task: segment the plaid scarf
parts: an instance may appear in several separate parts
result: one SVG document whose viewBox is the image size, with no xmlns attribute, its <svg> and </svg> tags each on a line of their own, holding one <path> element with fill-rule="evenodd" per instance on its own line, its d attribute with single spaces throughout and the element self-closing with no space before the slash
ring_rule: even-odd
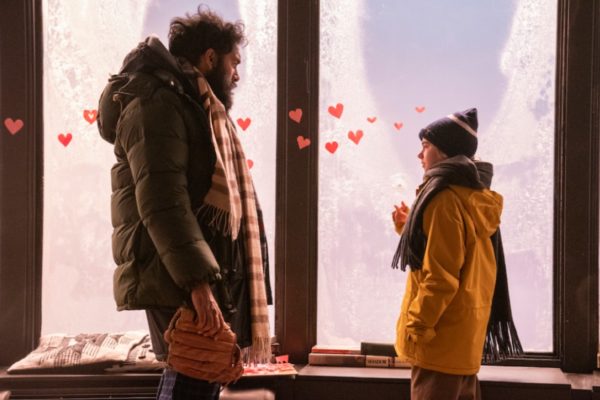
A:
<svg viewBox="0 0 600 400">
<path fill-rule="evenodd" d="M 234 125 L 230 119 L 222 102 L 216 97 L 204 76 L 196 70 L 196 80 L 203 108 L 207 113 L 211 129 L 212 139 L 216 154 L 216 161 L 211 186 L 198 213 L 198 218 L 215 228 L 225 236 L 231 235 L 232 240 L 236 240 L 242 228 L 245 247 L 250 302 L 252 345 L 247 351 L 250 363 L 268 363 L 271 357 L 270 336 L 261 242 L 261 214 L 246 159 Z M 194 68 L 188 64 L 184 69 Z"/>
</svg>

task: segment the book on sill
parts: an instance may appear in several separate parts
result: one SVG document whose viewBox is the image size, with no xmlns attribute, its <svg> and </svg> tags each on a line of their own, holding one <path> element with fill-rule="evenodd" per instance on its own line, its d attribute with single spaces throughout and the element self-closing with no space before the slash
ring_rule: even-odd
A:
<svg viewBox="0 0 600 400">
<path fill-rule="evenodd" d="M 312 353 L 327 354 L 349 354 L 360 355 L 361 351 L 359 347 L 350 345 L 346 346 L 342 345 L 314 345 L 311 350 Z"/>
<path fill-rule="evenodd" d="M 338 354 L 318 353 L 314 353 L 310 352 L 308 357 L 308 361 L 309 365 L 316 366 L 329 366 L 352 367 L 365 367 L 366 356 L 358 354 Z"/>
<path fill-rule="evenodd" d="M 393 368 L 410 368 L 409 364 L 401 361 L 399 357 L 363 355 L 345 354 L 310 353 L 308 359 L 309 365 L 318 366 L 358 367 Z"/>
<path fill-rule="evenodd" d="M 314 345 L 311 350 L 312 353 L 329 354 L 351 354 L 374 355 L 395 357 L 396 355 L 395 349 L 393 344 L 389 343 L 365 342 L 361 342 L 360 346 L 356 345 Z"/>
<path fill-rule="evenodd" d="M 360 347 L 360 354 L 366 355 L 396 357 L 396 353 L 394 345 L 391 343 L 364 342 L 363 342 L 361 342 Z"/>
<path fill-rule="evenodd" d="M 398 357 L 370 355 L 366 355 L 365 364 L 366 367 L 383 368 L 410 368 L 411 366 L 410 364 L 403 361 Z"/>
</svg>

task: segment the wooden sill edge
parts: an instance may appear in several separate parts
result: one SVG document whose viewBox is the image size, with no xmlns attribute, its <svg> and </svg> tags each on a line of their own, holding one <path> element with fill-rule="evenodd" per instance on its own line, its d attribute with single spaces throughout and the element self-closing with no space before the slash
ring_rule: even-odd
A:
<svg viewBox="0 0 600 400">
<path fill-rule="evenodd" d="M 577 390 L 600 392 L 600 370 L 589 374 L 564 373 L 558 368 L 522 367 L 492 366 L 482 366 L 478 376 L 483 385 L 510 385 L 567 387 Z M 42 385 L 68 381 L 75 383 L 96 384 L 101 385 L 107 381 L 113 385 L 125 385 L 135 382 L 136 386 L 157 385 L 160 378 L 160 373 L 128 373 L 80 374 L 6 374 L 6 367 L 0 367 L 0 388 L 5 387 L 9 384 L 22 384 Z M 410 370 L 398 368 L 364 368 L 297 365 L 298 375 L 292 377 L 301 380 L 336 380 L 406 382 L 410 381 Z M 290 376 L 262 376 L 244 378 L 244 380 L 261 379 L 275 379 L 290 378 Z"/>
</svg>

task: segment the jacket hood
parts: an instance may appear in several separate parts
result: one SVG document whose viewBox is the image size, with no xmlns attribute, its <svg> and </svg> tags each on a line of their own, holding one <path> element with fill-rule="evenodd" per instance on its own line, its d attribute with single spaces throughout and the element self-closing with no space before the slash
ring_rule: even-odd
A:
<svg viewBox="0 0 600 400">
<path fill-rule="evenodd" d="M 499 226 L 503 202 L 502 196 L 495 192 L 489 190 L 493 175 L 493 165 L 487 162 L 469 159 L 465 156 L 461 155 L 449 158 L 441 162 L 426 172 L 426 177 L 432 177 L 440 174 L 444 174 L 444 169 L 454 169 L 457 173 L 453 174 L 449 181 L 452 189 L 458 194 L 461 201 L 472 218 L 478 235 L 490 236 L 496 231 Z"/>
<path fill-rule="evenodd" d="M 149 97 L 159 86 L 169 86 L 181 94 L 185 93 L 197 98 L 197 90 L 183 72 L 177 60 L 166 48 L 156 36 L 149 36 L 125 57 L 119 74 L 111 76 L 100 97 L 99 101 L 97 122 L 100 136 L 113 145 L 116 138 L 116 127 L 122 111 L 130 100 L 135 97 Z"/>
<path fill-rule="evenodd" d="M 501 219 L 501 215 L 503 207 L 503 197 L 499 194 L 488 189 L 476 190 L 462 186 L 456 186 L 452 185 L 451 188 L 458 196 L 473 221 L 478 237 L 489 237 L 496 232 L 499 227 Z"/>
<path fill-rule="evenodd" d="M 162 69 L 169 70 L 174 73 L 182 74 L 180 67 L 175 57 L 170 53 L 157 36 L 150 35 L 134 49 L 124 58 L 120 73 L 129 73 L 141 70 L 151 71 L 157 69 Z"/>
<path fill-rule="evenodd" d="M 474 160 L 474 164 L 477 170 L 480 182 L 484 185 L 485 188 L 490 189 L 493 176 L 493 165 L 488 162 L 478 160 Z"/>
</svg>

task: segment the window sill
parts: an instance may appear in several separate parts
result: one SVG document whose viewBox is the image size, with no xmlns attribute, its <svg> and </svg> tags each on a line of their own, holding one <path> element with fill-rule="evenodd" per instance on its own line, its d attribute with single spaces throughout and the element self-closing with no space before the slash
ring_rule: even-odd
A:
<svg viewBox="0 0 600 400">
<path fill-rule="evenodd" d="M 245 377 L 235 386 L 242 387 L 266 387 L 275 391 L 278 399 L 308 398 L 317 399 L 342 398 L 346 400 L 368 398 L 374 389 L 381 399 L 393 398 L 399 393 L 409 393 L 410 370 L 404 369 L 334 367 L 309 366 L 297 366 L 298 373 L 293 380 L 289 376 L 273 377 Z M 161 375 L 156 373 L 138 373 L 70 375 L 8 375 L 4 370 L 0 370 L 0 391 L 12 391 L 12 399 L 24 398 L 37 399 L 52 397 L 74 398 L 153 399 Z M 590 374 L 563 373 L 559 368 L 484 366 L 479 373 L 483 394 L 486 399 L 569 399 L 573 398 L 600 399 L 600 370 Z"/>
<path fill-rule="evenodd" d="M 6 368 L 0 368 L 0 392 L 11 391 L 11 399 L 46 399 L 50 398 L 79 399 L 155 399 L 157 388 L 162 374 L 153 372 L 143 373 L 115 373 L 81 374 L 6 374 Z M 231 386 L 232 390 L 239 389 L 269 388 L 278 393 L 278 398 L 292 398 L 287 396 L 290 386 L 285 383 L 293 381 L 293 375 L 270 376 L 244 376 L 235 384 Z"/>
<path fill-rule="evenodd" d="M 0 391 L 11 391 L 11 398 L 46 398 L 50 397 L 63 398 L 98 398 L 98 396 L 104 396 L 116 398 L 152 398 L 155 394 L 160 378 L 160 374 L 153 373 L 135 374 L 130 373 L 124 374 L 42 374 L 38 375 L 30 374 L 7 374 L 4 369 L 0 373 Z"/>
<path fill-rule="evenodd" d="M 483 366 L 478 374 L 481 384 L 483 398 L 490 400 L 503 399 L 522 400 L 570 400 L 575 399 L 600 400 L 600 370 L 589 374 L 564 373 L 558 368 L 495 366 Z M 298 398 L 308 395 L 315 399 L 342 398 L 346 400 L 357 399 L 369 399 L 369 393 L 377 392 L 380 399 L 392 399 L 403 393 L 409 399 L 410 385 L 410 369 L 328 367 L 306 366 L 300 369 L 295 384 L 294 392 Z M 330 397 L 337 394 L 343 394 L 343 397 Z"/>
<path fill-rule="evenodd" d="M 591 374 L 584 374 L 564 373 L 558 368 L 520 367 L 502 366 L 482 366 L 478 376 L 482 384 L 511 384 L 561 386 L 578 390 L 586 390 L 590 391 L 594 389 L 600 392 L 600 371 L 595 371 Z M 299 370 L 298 379 L 341 380 L 358 380 L 408 382 L 410 378 L 410 369 L 397 368 L 362 368 L 340 367 L 311 366 L 306 365 Z"/>
</svg>

